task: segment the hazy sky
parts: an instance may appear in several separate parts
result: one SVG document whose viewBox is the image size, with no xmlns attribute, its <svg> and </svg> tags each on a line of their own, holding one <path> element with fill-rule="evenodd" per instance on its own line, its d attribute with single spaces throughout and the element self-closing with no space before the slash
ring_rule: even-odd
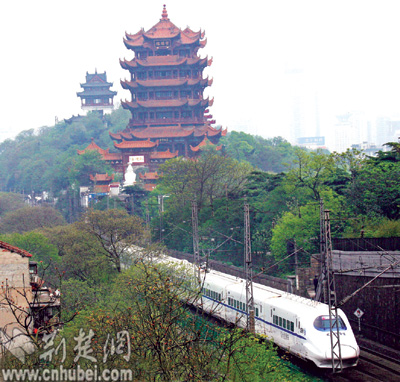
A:
<svg viewBox="0 0 400 382">
<path fill-rule="evenodd" d="M 213 65 L 204 72 L 214 79 L 214 84 L 207 91 L 207 95 L 216 99 L 210 111 L 216 122 L 231 130 L 241 130 L 266 137 L 281 136 L 289 137 L 288 118 L 287 69 L 304 68 L 309 81 L 308 88 L 318 90 L 322 134 L 329 128 L 329 116 L 351 110 L 361 110 L 372 113 L 394 113 L 400 109 L 400 53 L 399 49 L 400 29 L 399 17 L 400 1 L 316 0 L 256 0 L 244 1 L 204 0 L 200 1 L 180 0 L 159 1 L 155 0 L 68 0 L 22 0 L 17 1 L 2 1 L 0 7 L 0 31 L 2 52 L 0 61 L 3 89 L 1 96 L 0 140 L 14 136 L 23 130 L 54 125 L 56 115 L 61 120 L 80 113 L 80 100 L 76 95 L 87 71 L 107 72 L 108 80 L 114 83 L 112 90 L 118 91 L 115 101 L 129 98 L 129 92 L 121 89 L 120 80 L 129 74 L 119 66 L 119 58 L 133 59 L 133 52 L 126 49 L 122 41 L 125 32 L 135 33 L 143 27 L 146 31 L 160 20 L 164 2 L 171 22 L 182 29 L 188 26 L 195 30 L 204 29 L 208 42 L 206 48 L 200 50 L 200 56 L 213 56 Z"/>
</svg>

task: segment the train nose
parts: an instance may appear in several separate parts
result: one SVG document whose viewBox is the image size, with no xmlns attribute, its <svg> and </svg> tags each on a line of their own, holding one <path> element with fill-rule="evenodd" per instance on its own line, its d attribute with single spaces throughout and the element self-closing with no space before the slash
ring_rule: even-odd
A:
<svg viewBox="0 0 400 382">
<path fill-rule="evenodd" d="M 354 358 L 359 356 L 359 349 L 358 347 L 356 348 L 352 346 L 348 345 L 343 345 L 341 346 L 342 358 Z"/>
<path fill-rule="evenodd" d="M 341 344 L 340 351 L 341 349 L 341 355 L 342 359 L 351 359 L 358 358 L 359 356 L 359 350 L 358 346 L 357 348 L 353 346 L 349 345 L 345 345 Z M 331 359 L 331 352 L 326 352 L 326 357 L 327 359 Z"/>
</svg>

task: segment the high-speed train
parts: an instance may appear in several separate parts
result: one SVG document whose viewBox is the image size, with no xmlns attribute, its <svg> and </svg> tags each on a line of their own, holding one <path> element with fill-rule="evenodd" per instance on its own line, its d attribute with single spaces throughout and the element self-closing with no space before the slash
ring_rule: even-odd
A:
<svg viewBox="0 0 400 382">
<path fill-rule="evenodd" d="M 265 286 L 257 283 L 253 283 L 253 288 L 255 324 L 255 332 L 268 338 L 280 347 L 301 358 L 312 361 L 318 368 L 332 368 L 332 359 L 329 314 L 329 309 L 328 305 Z M 205 311 L 227 322 L 232 323 L 241 327 L 245 327 L 247 322 L 246 303 L 246 284 L 245 280 L 213 270 L 206 271 L 202 269 L 201 274 L 202 283 L 201 298 L 194 302 Z M 339 318 L 338 322 L 339 328 L 341 359 L 343 367 L 357 366 L 360 350 L 346 315 L 339 308 L 338 313 Z M 166 257 L 161 261 L 164 263 L 183 264 L 187 267 L 193 269 L 193 265 L 184 260 L 180 260 L 170 257 Z"/>
</svg>

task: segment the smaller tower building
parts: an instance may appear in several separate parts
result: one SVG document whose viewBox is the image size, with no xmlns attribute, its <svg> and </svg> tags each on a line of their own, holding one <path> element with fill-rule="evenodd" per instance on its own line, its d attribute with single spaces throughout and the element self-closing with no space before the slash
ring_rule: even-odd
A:
<svg viewBox="0 0 400 382">
<path fill-rule="evenodd" d="M 113 97 L 118 93 L 109 89 L 114 83 L 107 82 L 106 72 L 102 73 L 97 73 L 97 69 L 94 74 L 86 73 L 86 82 L 79 85 L 83 88 L 83 91 L 76 94 L 81 100 L 81 109 L 87 112 L 90 111 L 97 111 L 101 113 L 111 113 L 114 107 L 113 102 Z"/>
</svg>

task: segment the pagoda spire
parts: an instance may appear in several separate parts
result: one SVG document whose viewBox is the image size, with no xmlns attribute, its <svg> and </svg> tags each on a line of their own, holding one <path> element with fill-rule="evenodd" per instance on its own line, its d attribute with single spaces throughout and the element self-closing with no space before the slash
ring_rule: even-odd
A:
<svg viewBox="0 0 400 382">
<path fill-rule="evenodd" d="M 164 3 L 163 7 L 162 18 L 161 20 L 164 20 L 169 21 L 168 14 L 166 9 L 166 5 Z"/>
</svg>

